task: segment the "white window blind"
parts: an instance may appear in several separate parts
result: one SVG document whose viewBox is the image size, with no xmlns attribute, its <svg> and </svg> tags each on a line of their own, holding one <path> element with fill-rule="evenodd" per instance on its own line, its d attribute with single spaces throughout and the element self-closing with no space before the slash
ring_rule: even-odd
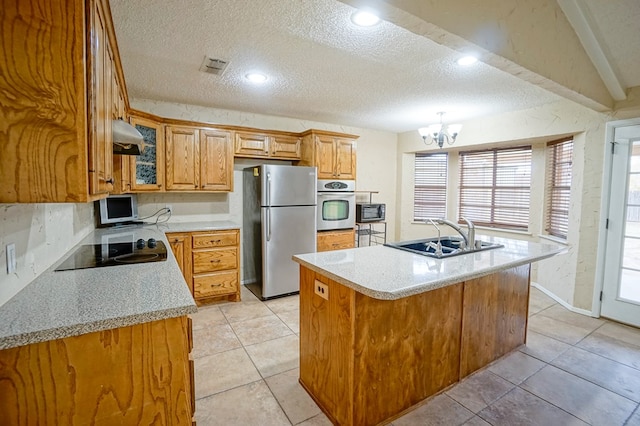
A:
<svg viewBox="0 0 640 426">
<path fill-rule="evenodd" d="M 444 218 L 446 214 L 446 195 L 447 173 L 447 153 L 442 153 L 432 154 L 416 153 L 415 158 L 414 208 L 414 220 L 424 220 L 428 218 Z"/>
<path fill-rule="evenodd" d="M 515 147 L 515 148 L 460 152 L 460 189 L 459 210 L 460 216 L 471 220 L 478 225 L 490 227 L 520 230 L 527 230 L 529 222 L 531 175 L 531 146 Z"/>
<path fill-rule="evenodd" d="M 568 228 L 568 217 L 570 201 L 572 165 L 573 139 L 565 139 L 551 142 L 547 146 L 547 168 L 546 173 L 547 205 L 545 231 L 550 235 L 565 239 L 567 238 Z"/>
</svg>

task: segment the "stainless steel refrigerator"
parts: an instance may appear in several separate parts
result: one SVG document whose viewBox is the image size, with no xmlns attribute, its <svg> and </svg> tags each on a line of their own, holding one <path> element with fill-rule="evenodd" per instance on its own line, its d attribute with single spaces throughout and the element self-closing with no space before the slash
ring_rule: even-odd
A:
<svg viewBox="0 0 640 426">
<path fill-rule="evenodd" d="M 262 300 L 299 292 L 299 265 L 291 259 L 294 254 L 316 252 L 316 193 L 317 171 L 316 167 L 305 167 L 278 165 L 262 165 L 244 169 L 243 178 L 243 273 L 245 285 Z"/>
</svg>

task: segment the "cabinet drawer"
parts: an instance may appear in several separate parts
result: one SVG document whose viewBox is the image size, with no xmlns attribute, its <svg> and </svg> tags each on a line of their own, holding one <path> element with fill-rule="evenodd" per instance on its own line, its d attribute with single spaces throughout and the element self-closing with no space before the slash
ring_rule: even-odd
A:
<svg viewBox="0 0 640 426">
<path fill-rule="evenodd" d="M 340 249 L 353 248 L 355 245 L 355 235 L 354 230 L 348 230 L 344 231 L 339 231 L 317 232 L 317 252 L 336 250 Z"/>
<path fill-rule="evenodd" d="M 192 245 L 193 249 L 206 248 L 230 246 L 234 246 L 238 245 L 238 231 L 223 231 L 225 232 L 220 232 L 201 234 L 193 234 Z"/>
<path fill-rule="evenodd" d="M 238 252 L 237 248 L 225 248 L 223 249 L 216 249 L 197 251 L 193 251 L 193 274 L 233 269 L 238 269 Z"/>
<path fill-rule="evenodd" d="M 233 294 L 237 292 L 238 288 L 238 276 L 237 271 L 226 271 L 224 272 L 220 272 L 197 276 L 193 278 L 194 290 L 194 297 L 196 299 L 228 294 Z"/>
</svg>

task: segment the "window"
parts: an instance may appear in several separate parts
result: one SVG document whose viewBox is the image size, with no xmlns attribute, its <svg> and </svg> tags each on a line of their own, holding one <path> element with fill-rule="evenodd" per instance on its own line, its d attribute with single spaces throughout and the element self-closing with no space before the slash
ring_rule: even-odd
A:
<svg viewBox="0 0 640 426">
<path fill-rule="evenodd" d="M 547 207 L 546 216 L 545 230 L 547 234 L 566 239 L 568 230 L 568 217 L 571 187 L 572 161 L 573 143 L 573 139 L 565 139 L 557 141 L 551 142 L 547 145 L 547 165 L 546 178 L 547 198 L 546 203 Z"/>
<path fill-rule="evenodd" d="M 471 220 L 478 225 L 491 227 L 521 230 L 527 230 L 529 222 L 531 171 L 531 146 L 513 148 L 463 152 L 460 153 L 460 193 L 459 208 L 460 216 Z"/>
<path fill-rule="evenodd" d="M 447 172 L 447 153 L 432 154 L 416 153 L 415 158 L 414 210 L 414 220 L 424 220 L 428 218 L 444 218 L 446 213 L 446 194 Z"/>
</svg>

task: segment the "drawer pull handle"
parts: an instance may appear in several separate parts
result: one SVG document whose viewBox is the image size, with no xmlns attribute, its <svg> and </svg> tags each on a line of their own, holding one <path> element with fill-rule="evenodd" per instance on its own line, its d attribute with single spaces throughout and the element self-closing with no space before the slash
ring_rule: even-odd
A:
<svg viewBox="0 0 640 426">
<path fill-rule="evenodd" d="M 216 260 L 212 260 L 209 262 L 214 263 L 220 263 L 220 260 L 218 259 L 214 259 Z"/>
<path fill-rule="evenodd" d="M 219 239 L 217 240 L 210 240 L 211 243 L 219 243 L 222 241 Z"/>
<path fill-rule="evenodd" d="M 212 288 L 216 287 L 220 287 L 223 285 L 221 284 L 212 284 L 211 286 Z"/>
</svg>

